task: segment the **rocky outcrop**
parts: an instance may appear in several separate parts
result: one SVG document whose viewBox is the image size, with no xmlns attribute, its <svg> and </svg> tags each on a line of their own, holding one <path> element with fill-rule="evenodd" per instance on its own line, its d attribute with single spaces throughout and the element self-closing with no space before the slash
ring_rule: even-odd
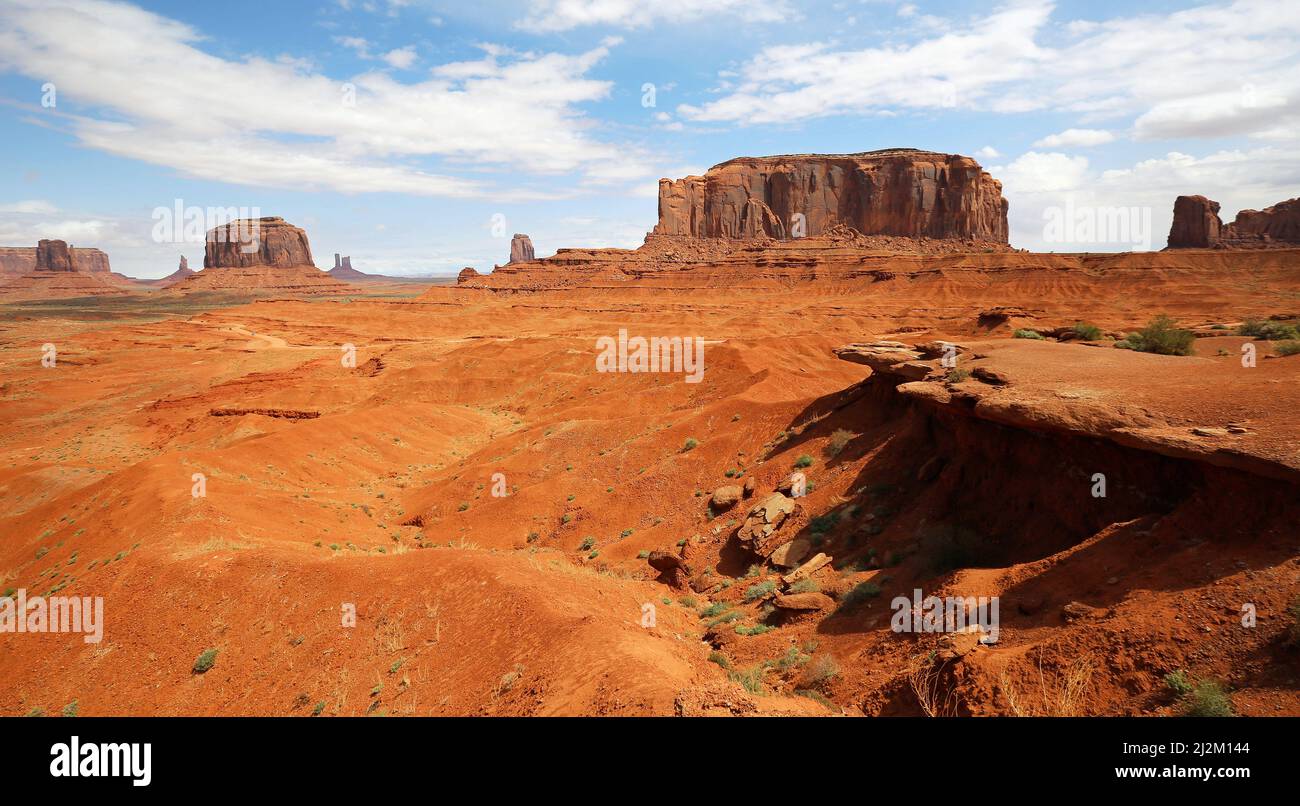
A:
<svg viewBox="0 0 1300 806">
<path fill-rule="evenodd" d="M 1175 200 L 1172 223 L 1168 239 L 1168 248 L 1209 248 L 1219 240 L 1221 227 L 1219 215 L 1220 205 L 1216 202 L 1199 195 L 1193 196 L 1180 196 Z"/>
<path fill-rule="evenodd" d="M 347 282 L 359 282 L 376 281 L 384 279 L 380 276 L 361 272 L 352 267 L 350 256 L 342 256 L 335 252 L 335 267 L 325 273 L 334 278 Z"/>
<path fill-rule="evenodd" d="M 177 271 L 178 273 L 191 272 L 188 265 L 188 261 L 186 256 L 182 255 L 179 259 L 179 263 Z"/>
<path fill-rule="evenodd" d="M 463 284 L 477 279 L 483 276 L 472 267 L 464 267 L 459 273 L 457 277 L 457 284 Z"/>
<path fill-rule="evenodd" d="M 711 168 L 705 175 L 660 181 L 658 234 L 707 238 L 755 239 L 767 237 L 783 239 L 824 234 L 841 225 L 863 234 L 958 240 L 1003 244 L 1008 243 L 1007 202 L 1001 195 L 1001 185 L 969 157 L 908 149 L 889 150 L 843 155 L 797 155 L 734 159 Z"/>
<path fill-rule="evenodd" d="M 36 249 L 36 261 L 35 270 L 39 272 L 72 272 L 77 270 L 73 252 L 65 241 L 43 239 L 38 242 Z"/>
<path fill-rule="evenodd" d="M 207 233 L 204 268 L 293 267 L 314 267 L 307 236 L 304 230 L 288 223 L 279 217 L 264 217 L 259 219 L 240 219 L 214 228 Z"/>
<path fill-rule="evenodd" d="M 1233 222 L 1225 227 L 1222 236 L 1222 241 L 1234 246 L 1250 246 L 1252 241 L 1264 245 L 1272 243 L 1290 246 L 1300 245 L 1300 198 L 1292 198 L 1259 211 L 1253 210 L 1241 210 Z"/>
<path fill-rule="evenodd" d="M 517 234 L 513 236 L 511 243 L 510 257 L 508 263 L 509 264 L 532 261 L 536 259 L 533 245 L 529 236 L 525 234 Z"/>
<path fill-rule="evenodd" d="M 1175 201 L 1173 217 L 1167 248 L 1209 248 L 1232 249 L 1263 248 L 1294 248 L 1300 245 L 1300 198 L 1290 199 L 1261 210 L 1241 210 L 1230 224 L 1223 225 L 1218 215 L 1220 204 L 1200 195 L 1194 196 L 1179 196 Z"/>
<path fill-rule="evenodd" d="M 41 271 L 76 271 L 100 273 L 111 273 L 108 255 L 99 249 L 87 248 L 75 248 L 67 245 L 62 241 L 51 240 L 41 242 L 52 245 L 46 249 L 61 253 L 66 252 L 73 268 L 50 269 L 46 268 Z M 0 247 L 0 273 L 9 274 L 23 274 L 37 270 L 38 253 L 41 247 Z M 46 251 L 49 260 L 50 251 Z"/>
</svg>

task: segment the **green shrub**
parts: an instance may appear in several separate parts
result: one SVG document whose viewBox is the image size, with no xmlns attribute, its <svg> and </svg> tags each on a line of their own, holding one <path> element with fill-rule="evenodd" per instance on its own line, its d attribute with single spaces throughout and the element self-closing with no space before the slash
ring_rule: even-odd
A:
<svg viewBox="0 0 1300 806">
<path fill-rule="evenodd" d="M 1238 331 L 1239 335 L 1266 340 L 1293 340 L 1300 339 L 1300 333 L 1295 326 L 1273 321 L 1248 319 L 1240 327 Z"/>
<path fill-rule="evenodd" d="M 1045 337 L 1041 334 L 1031 329 L 1018 329 L 1013 332 L 1013 337 L 1019 339 L 1044 340 Z"/>
<path fill-rule="evenodd" d="M 799 468 L 806 468 L 811 466 L 814 462 L 813 458 L 806 454 L 805 454 L 798 457 L 794 463 L 794 467 Z"/>
<path fill-rule="evenodd" d="M 694 438 L 687 438 L 684 443 L 682 450 L 683 452 L 687 452 L 694 449 L 699 445 L 698 441 Z"/>
<path fill-rule="evenodd" d="M 731 668 L 730 662 L 726 656 L 717 651 L 712 651 L 708 657 L 708 661 L 714 663 L 725 670 L 730 670 Z"/>
<path fill-rule="evenodd" d="M 879 596 L 881 592 L 880 586 L 873 582 L 869 581 L 860 583 L 846 593 L 840 602 L 836 612 L 845 612 L 872 598 Z"/>
<path fill-rule="evenodd" d="M 1156 354 L 1184 356 L 1192 355 L 1195 336 L 1191 331 L 1178 328 L 1175 320 L 1165 314 L 1155 317 L 1144 329 L 1128 335 L 1125 340 L 1134 350 Z"/>
<path fill-rule="evenodd" d="M 744 616 L 740 611 L 730 610 L 707 622 L 705 627 L 711 628 L 738 620 Z"/>
<path fill-rule="evenodd" d="M 312 712 L 312 716 L 319 716 L 324 710 L 327 704 L 323 701 L 320 701 L 315 704 Z"/>
<path fill-rule="evenodd" d="M 960 368 L 953 368 L 946 374 L 946 380 L 951 383 L 960 383 L 968 379 L 971 373 L 968 370 Z"/>
<path fill-rule="evenodd" d="M 828 655 L 821 655 L 814 658 L 804 671 L 799 681 L 800 686 L 804 688 L 815 688 L 821 686 L 839 674 L 840 668 L 834 658 Z"/>
<path fill-rule="evenodd" d="M 74 699 L 62 709 L 62 717 L 78 717 L 78 712 L 79 704 L 78 700 Z"/>
<path fill-rule="evenodd" d="M 1220 682 L 1212 680 L 1203 680 L 1198 683 L 1184 699 L 1184 714 L 1188 716 L 1203 717 L 1226 717 L 1234 715 L 1232 704 L 1231 700 Z"/>
<path fill-rule="evenodd" d="M 700 618 L 711 618 L 720 615 L 730 609 L 732 605 L 726 602 L 717 602 L 702 610 L 699 613 Z"/>
<path fill-rule="evenodd" d="M 738 625 L 735 629 L 736 633 L 743 636 L 751 636 L 764 634 L 774 628 L 763 624 L 758 625 L 750 626 Z"/>
<path fill-rule="evenodd" d="M 470 504 L 467 502 L 461 502 L 458 508 L 460 512 L 466 511 L 470 508 Z"/>
<path fill-rule="evenodd" d="M 762 598 L 774 592 L 776 587 L 775 581 L 769 580 L 748 587 L 744 593 L 743 598 L 744 602 L 751 602 Z"/>
<path fill-rule="evenodd" d="M 840 518 L 834 513 L 827 513 L 822 515 L 812 518 L 809 524 L 810 531 L 814 534 L 823 534 L 832 530 Z"/>
<path fill-rule="evenodd" d="M 1293 645 L 1300 645 L 1300 595 L 1290 602 L 1287 612 L 1290 618 L 1290 623 L 1288 629 L 1287 642 Z"/>
<path fill-rule="evenodd" d="M 212 668 L 219 651 L 213 647 L 202 652 L 195 661 L 192 671 L 198 674 L 203 674 Z"/>
<path fill-rule="evenodd" d="M 579 547 L 579 551 L 588 551 L 594 548 L 596 541 L 594 537 L 588 536 L 582 542 Z"/>
<path fill-rule="evenodd" d="M 836 457 L 856 435 L 845 429 L 837 429 L 832 434 L 826 446 L 825 451 L 829 457 Z"/>
<path fill-rule="evenodd" d="M 790 594 L 809 593 L 813 593 L 820 592 L 820 587 L 817 582 L 809 578 L 805 578 L 794 583 L 789 589 Z"/>
<path fill-rule="evenodd" d="M 1074 334 L 1080 339 L 1088 341 L 1095 341 L 1102 338 L 1103 332 L 1100 327 L 1084 322 L 1077 322 L 1072 329 Z"/>
<path fill-rule="evenodd" d="M 1180 669 L 1165 675 L 1164 680 L 1166 687 L 1174 694 L 1179 697 L 1185 696 L 1192 691 L 1193 687 L 1191 682 L 1188 678 L 1185 671 Z"/>
<path fill-rule="evenodd" d="M 764 694 L 766 690 L 763 684 L 763 676 L 766 670 L 766 664 L 759 664 L 743 671 L 733 671 L 728 674 L 729 679 L 739 683 L 748 693 L 759 695 Z"/>
<path fill-rule="evenodd" d="M 1282 341 L 1275 344 L 1273 348 L 1275 353 L 1280 356 L 1288 356 L 1300 354 L 1300 340 L 1291 340 L 1289 341 Z"/>
</svg>

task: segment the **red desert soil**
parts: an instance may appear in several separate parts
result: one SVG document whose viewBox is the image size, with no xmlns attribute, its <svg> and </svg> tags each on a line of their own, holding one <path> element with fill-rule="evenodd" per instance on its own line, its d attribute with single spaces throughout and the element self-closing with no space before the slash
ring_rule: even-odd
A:
<svg viewBox="0 0 1300 806">
<path fill-rule="evenodd" d="M 1225 682 L 1239 714 L 1300 714 L 1300 652 L 1287 645 L 1288 605 L 1299 594 L 1300 356 L 1279 358 L 1261 341 L 1257 367 L 1242 368 L 1235 326 L 1246 318 L 1300 314 L 1300 253 L 1196 251 L 1118 256 L 1004 254 L 888 255 L 811 242 L 801 249 L 753 243 L 675 262 L 662 242 L 634 255 L 586 251 L 508 266 L 459 288 L 432 288 L 417 298 L 268 300 L 157 321 L 99 321 L 60 310 L 0 318 L 2 587 L 105 598 L 105 638 L 96 646 L 71 635 L 0 635 L 0 712 L 56 712 L 75 699 L 82 714 L 311 714 L 528 714 L 1169 714 L 1178 710 L 1162 679 L 1170 671 Z M 735 531 L 805 455 L 812 487 L 775 534 L 833 558 L 791 592 L 780 568 L 740 544 Z M 918 588 L 940 595 L 1001 596 L 1000 641 L 892 633 L 890 600 Z M 597 338 L 628 334 L 705 338 L 705 378 L 595 372 Z M 1134 330 L 1162 312 L 1203 333 L 1195 358 L 1140 354 L 1097 343 L 1012 340 L 1015 327 L 1052 332 L 1085 319 L 1112 333 Z M 753 481 L 753 495 L 714 515 L 708 502 L 715 488 Z M 919 346 L 941 338 L 960 344 L 960 378 Z M 662 576 L 643 559 L 654 550 L 680 571 Z M 212 669 L 196 675 L 194 661 L 207 648 L 219 650 Z M 43 343 L 57 344 L 57 367 L 41 367 Z M 1107 475 L 1108 496 L 1093 498 L 1094 473 Z M 206 476 L 206 497 L 192 497 L 194 473 Z M 355 605 L 356 627 L 340 625 L 344 605 Z M 1242 626 L 1243 604 L 1258 612 L 1255 627 Z M 836 349 L 888 339 L 899 347 Z M 342 364 L 345 344 L 356 345 L 355 368 Z"/>
</svg>

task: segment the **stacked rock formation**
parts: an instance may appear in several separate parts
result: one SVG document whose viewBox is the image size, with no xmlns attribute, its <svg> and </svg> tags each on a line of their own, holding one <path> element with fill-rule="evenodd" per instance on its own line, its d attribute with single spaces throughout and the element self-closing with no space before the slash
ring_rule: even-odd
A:
<svg viewBox="0 0 1300 806">
<path fill-rule="evenodd" d="M 259 219 L 235 220 L 210 230 L 206 237 L 204 270 L 171 286 L 169 290 L 181 293 L 208 291 L 302 294 L 346 293 L 348 286 L 313 265 L 309 243 L 305 231 L 286 222 L 281 217 L 264 217 Z"/>
<path fill-rule="evenodd" d="M 1231 224 L 1223 225 L 1218 214 L 1221 205 L 1205 196 L 1177 196 L 1174 207 L 1172 223 L 1167 248 L 1300 248 L 1300 198 L 1283 201 L 1262 210 L 1241 210 Z"/>
<path fill-rule="evenodd" d="M 43 261 L 40 265 L 42 271 L 76 271 L 98 273 L 111 273 L 108 255 L 99 249 L 75 248 L 60 240 L 42 240 L 37 247 L 0 247 L 0 274 L 22 274 L 38 270 L 38 262 Z"/>
<path fill-rule="evenodd" d="M 272 267 L 314 267 L 306 233 L 300 228 L 289 224 L 279 217 L 265 217 L 258 219 L 239 219 L 214 228 L 207 233 L 204 264 L 204 268 L 229 268 L 263 266 Z"/>
<path fill-rule="evenodd" d="M 1221 221 L 1218 214 L 1220 209 L 1220 204 L 1199 195 L 1177 197 L 1174 207 L 1173 220 L 1168 238 L 1168 248 L 1206 248 L 1219 241 L 1221 229 Z"/>
<path fill-rule="evenodd" d="M 35 248 L 4 248 L 6 281 L 0 291 L 8 297 L 43 298 L 114 295 L 127 293 L 121 286 L 127 279 L 111 273 L 107 255 L 98 249 L 77 249 L 58 239 L 41 239 Z"/>
<path fill-rule="evenodd" d="M 654 234 L 711 238 L 753 239 L 816 236 L 843 225 L 863 234 L 958 240 L 1003 244 L 1008 243 L 1007 202 L 1001 195 L 1001 185 L 969 157 L 908 149 L 887 150 L 843 155 L 797 155 L 734 159 L 711 168 L 705 175 L 659 181 L 659 220 Z"/>
<path fill-rule="evenodd" d="M 511 243 L 510 257 L 507 264 L 510 264 L 531 261 L 535 259 L 535 254 L 533 245 L 529 236 L 525 234 L 517 234 L 513 236 Z"/>
</svg>

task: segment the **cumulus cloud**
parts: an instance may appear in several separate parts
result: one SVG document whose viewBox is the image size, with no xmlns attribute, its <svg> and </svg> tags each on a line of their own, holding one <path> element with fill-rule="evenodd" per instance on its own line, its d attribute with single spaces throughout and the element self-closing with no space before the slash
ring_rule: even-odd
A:
<svg viewBox="0 0 1300 806">
<path fill-rule="evenodd" d="M 382 59 L 392 67 L 405 70 L 410 68 L 415 62 L 417 58 L 416 50 L 412 45 L 392 50 L 383 55 Z"/>
<path fill-rule="evenodd" d="M 1135 242 L 1100 236 L 1085 241 L 1060 241 L 1047 237 L 1047 225 L 1053 213 L 1068 210 L 1080 214 L 1119 210 L 1133 211 L 1136 220 L 1150 221 L 1150 248 L 1163 248 L 1172 220 L 1172 204 L 1177 195 L 1203 192 L 1221 203 L 1223 220 L 1230 221 L 1241 209 L 1259 209 L 1295 195 L 1298 174 L 1291 148 L 1266 146 L 1244 150 L 1224 149 L 1200 156 L 1174 151 L 1121 168 L 1104 170 L 1092 166 L 1086 157 L 1058 153 L 1028 152 L 1009 163 L 990 170 L 1004 182 L 1004 192 L 1010 203 L 1011 242 L 1015 245 L 1037 251 L 1122 251 L 1143 246 Z"/>
<path fill-rule="evenodd" d="M 1054 109 L 1075 114 L 1081 122 L 1131 118 L 1136 139 L 1234 136 L 1279 137 L 1300 129 L 1300 17 L 1289 0 L 1236 0 L 1167 13 L 1142 13 L 1095 23 L 1053 19 L 1054 6 L 1046 0 L 1015 0 L 983 17 L 920 29 L 913 41 L 850 50 L 824 41 L 768 46 L 719 84 L 719 98 L 701 105 L 683 105 L 679 111 L 688 119 L 748 124 L 792 122 L 831 115 L 962 108 L 1007 113 Z"/>
<path fill-rule="evenodd" d="M 1047 148 L 1064 148 L 1081 146 L 1085 147 L 1105 144 L 1112 142 L 1116 139 L 1113 133 L 1107 130 L 1071 128 L 1059 133 L 1042 138 L 1034 143 L 1034 147 Z"/>
<path fill-rule="evenodd" d="M 659 22 L 680 23 L 694 21 L 709 15 L 723 15 L 740 17 L 749 22 L 778 22 L 798 16 L 784 0 L 774 0 L 755 3 L 745 0 L 712 0 L 706 3 L 695 0 L 656 0 L 652 2 L 637 0 L 532 0 L 528 14 L 516 27 L 539 33 L 564 31 L 587 26 L 611 26 L 631 29 L 647 27 Z"/>
<path fill-rule="evenodd" d="M 236 60 L 215 56 L 201 49 L 202 35 L 189 26 L 125 3 L 102 0 L 8 0 L 0 6 L 0 68 L 56 84 L 59 94 L 59 119 L 84 146 L 176 169 L 187 176 L 267 187 L 324 188 L 339 191 L 388 191 L 432 196 L 533 198 L 551 192 L 521 187 L 519 173 L 607 176 L 611 171 L 652 173 L 639 149 L 598 140 L 577 105 L 607 98 L 612 84 L 587 76 L 608 55 L 612 40 L 580 54 L 516 53 L 487 45 L 484 59 L 440 66 L 418 83 L 401 83 L 384 71 L 365 72 L 342 82 L 293 62 L 251 56 Z M 448 173 L 447 166 L 472 168 L 480 178 L 486 169 L 516 171 L 508 190 Z M 399 49 L 384 56 L 395 67 L 409 67 L 416 55 Z M 368 54 L 370 43 L 355 38 L 339 43 Z M 502 124 L 527 120 L 527 126 Z"/>
</svg>

